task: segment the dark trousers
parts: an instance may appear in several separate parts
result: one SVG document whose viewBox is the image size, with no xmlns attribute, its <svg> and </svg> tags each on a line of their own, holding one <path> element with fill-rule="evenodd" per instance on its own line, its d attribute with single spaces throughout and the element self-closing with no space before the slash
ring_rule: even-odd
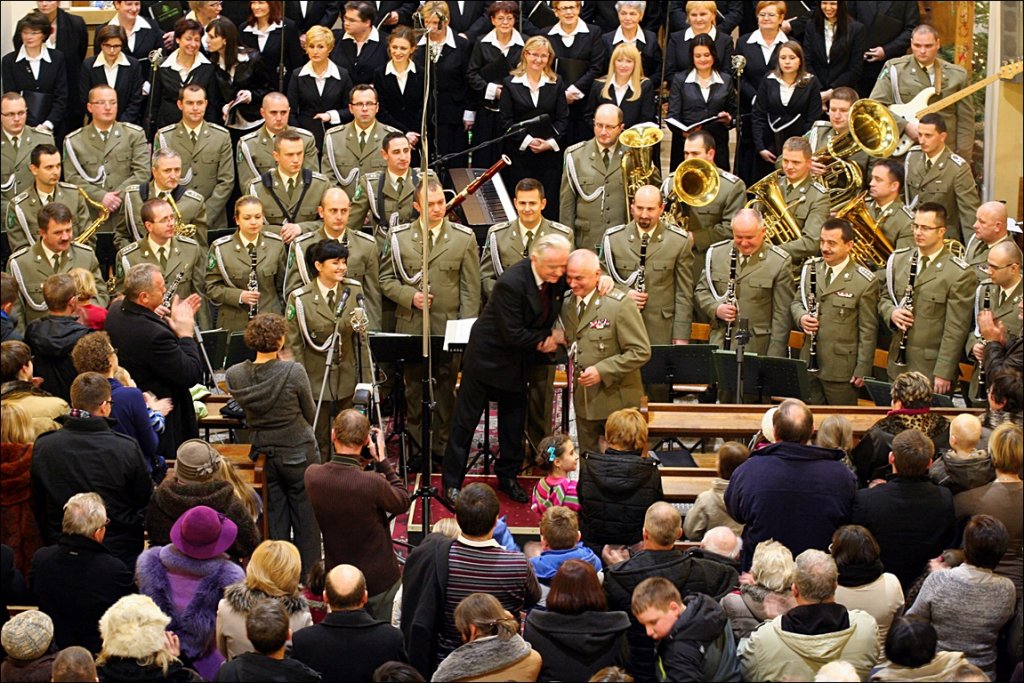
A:
<svg viewBox="0 0 1024 683">
<path fill-rule="evenodd" d="M 468 461 L 469 451 L 475 431 L 484 410 L 488 408 L 488 400 L 495 400 L 498 405 L 499 458 L 495 466 L 495 472 L 499 479 L 516 477 L 524 457 L 522 442 L 525 424 L 527 398 L 525 392 L 508 390 L 488 385 L 474 378 L 468 378 L 464 375 L 458 392 L 452 424 L 443 464 L 443 487 L 461 487 Z"/>
<path fill-rule="evenodd" d="M 321 543 L 320 530 L 310 501 L 304 485 L 304 475 L 307 467 L 314 462 L 314 454 L 310 452 L 306 463 L 286 464 L 280 457 L 274 456 L 267 458 L 265 467 L 268 496 L 267 508 L 264 512 L 268 517 L 268 528 L 270 539 L 293 542 L 300 552 L 303 577 L 321 557 Z"/>
</svg>

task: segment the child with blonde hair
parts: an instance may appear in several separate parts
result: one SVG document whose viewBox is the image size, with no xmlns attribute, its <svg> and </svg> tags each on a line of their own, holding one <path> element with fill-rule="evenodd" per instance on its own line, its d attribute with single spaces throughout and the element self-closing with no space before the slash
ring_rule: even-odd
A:
<svg viewBox="0 0 1024 683">
<path fill-rule="evenodd" d="M 86 268 L 74 268 L 67 273 L 72 277 L 75 283 L 77 294 L 80 320 L 83 325 L 93 330 L 103 330 L 107 315 L 107 309 L 90 302 L 98 296 L 97 284 L 94 275 Z"/>
<path fill-rule="evenodd" d="M 980 419 L 972 414 L 964 413 L 955 417 L 950 424 L 949 448 L 938 452 L 928 472 L 929 476 L 934 483 L 949 488 L 954 495 L 967 490 L 985 485 L 997 478 L 989 452 L 978 448 L 982 434 L 982 425 Z"/>
</svg>

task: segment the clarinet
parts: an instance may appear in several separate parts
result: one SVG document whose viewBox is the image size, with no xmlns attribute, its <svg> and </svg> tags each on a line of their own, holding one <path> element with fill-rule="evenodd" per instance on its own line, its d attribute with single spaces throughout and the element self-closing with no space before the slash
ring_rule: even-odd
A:
<svg viewBox="0 0 1024 683">
<path fill-rule="evenodd" d="M 644 233 L 641 239 L 639 262 L 635 284 L 635 290 L 639 293 L 645 293 L 646 288 L 645 276 L 647 253 L 650 237 L 649 233 Z"/>
<path fill-rule="evenodd" d="M 257 277 L 257 254 L 254 248 L 250 255 L 250 269 L 247 287 L 247 291 L 252 292 L 259 292 L 259 285 Z M 251 320 L 258 314 L 258 302 L 249 305 L 248 315 L 248 319 Z"/>
<path fill-rule="evenodd" d="M 820 312 L 820 306 L 816 292 L 817 286 L 816 266 L 812 263 L 810 266 L 810 274 L 809 287 L 807 295 L 808 310 L 808 314 L 817 320 Z M 809 355 L 807 365 L 807 371 L 811 373 L 816 373 L 820 370 L 818 362 L 817 345 L 817 331 L 810 333 L 810 344 Z"/>
<path fill-rule="evenodd" d="M 913 312 L 913 303 L 914 291 L 919 255 L 919 251 L 915 249 L 912 254 L 910 264 L 910 269 L 907 286 L 900 306 L 908 311 Z M 902 332 L 899 344 L 895 366 L 904 367 L 907 365 L 907 338 L 910 330 L 909 327 L 906 331 Z"/>
<path fill-rule="evenodd" d="M 726 291 L 722 299 L 722 303 L 737 306 L 736 289 L 737 261 L 738 262 L 737 252 L 734 247 L 730 252 L 729 275 L 729 279 Z M 723 346 L 723 350 L 730 351 L 736 318 L 734 320 L 727 323 Z"/>
<path fill-rule="evenodd" d="M 185 278 L 184 272 L 179 271 L 170 285 L 166 289 L 164 297 L 162 301 L 162 305 L 169 310 L 170 309 L 173 298 L 178 287 Z"/>
<path fill-rule="evenodd" d="M 975 370 L 978 376 L 978 380 L 976 389 L 975 400 L 984 401 L 987 396 L 987 379 L 983 360 L 975 359 Z M 981 305 L 981 309 L 987 311 L 991 310 L 990 288 L 986 286 Z"/>
</svg>

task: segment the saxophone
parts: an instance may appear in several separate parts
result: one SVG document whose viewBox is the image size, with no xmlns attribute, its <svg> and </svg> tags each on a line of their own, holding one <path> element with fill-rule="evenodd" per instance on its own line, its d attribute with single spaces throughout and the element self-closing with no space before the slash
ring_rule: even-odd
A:
<svg viewBox="0 0 1024 683">
<path fill-rule="evenodd" d="M 899 306 L 913 313 L 913 305 L 914 292 L 919 256 L 919 251 L 916 248 L 912 253 L 910 264 L 910 269 L 907 286 L 902 300 Z M 903 367 L 907 366 L 907 338 L 910 330 L 908 329 L 901 334 L 895 366 Z"/>
<path fill-rule="evenodd" d="M 645 232 L 641 239 L 639 262 L 635 284 L 635 290 L 640 293 L 645 293 L 646 289 L 645 275 L 647 255 L 647 251 L 650 239 L 650 234 Z"/>
<path fill-rule="evenodd" d="M 94 236 L 100 225 L 106 222 L 111 212 L 100 202 L 94 200 L 89 197 L 85 190 L 79 187 L 78 191 L 85 202 L 90 206 L 98 210 L 98 216 L 73 240 L 75 244 L 84 245 L 88 243 Z"/>
<path fill-rule="evenodd" d="M 730 253 L 729 274 L 729 279 L 726 291 L 721 303 L 737 306 L 738 302 L 736 295 L 736 282 L 738 258 L 737 251 L 734 246 Z M 727 323 L 723 345 L 723 350 L 731 350 L 732 337 L 734 332 L 736 318 L 732 319 L 734 320 Z"/>
<path fill-rule="evenodd" d="M 808 314 L 818 321 L 820 310 L 820 306 L 817 295 L 817 277 L 815 264 L 811 262 L 809 285 L 807 294 Z M 811 373 L 817 373 L 820 369 L 818 362 L 817 345 L 817 331 L 810 333 L 810 340 L 809 355 L 807 365 L 807 371 Z"/>
<path fill-rule="evenodd" d="M 257 256 L 256 249 L 253 249 L 250 254 L 250 269 L 247 287 L 247 291 L 252 292 L 259 292 L 259 285 L 257 277 Z M 248 319 L 251 320 L 258 314 L 258 302 L 249 305 L 248 315 Z"/>
</svg>

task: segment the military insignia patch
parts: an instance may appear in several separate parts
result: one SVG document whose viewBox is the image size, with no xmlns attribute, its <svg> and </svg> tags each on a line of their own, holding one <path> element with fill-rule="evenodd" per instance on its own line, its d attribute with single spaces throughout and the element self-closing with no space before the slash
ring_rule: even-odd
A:
<svg viewBox="0 0 1024 683">
<path fill-rule="evenodd" d="M 215 254 L 212 250 L 209 254 L 208 259 L 207 267 L 208 271 L 212 271 L 216 268 L 217 264 L 217 259 Z"/>
<path fill-rule="evenodd" d="M 598 330 L 605 329 L 611 326 L 611 321 L 605 317 L 601 319 L 597 319 L 590 322 L 589 328 Z"/>
<path fill-rule="evenodd" d="M 289 304 L 286 316 L 289 321 L 296 319 L 296 309 L 294 304 Z"/>
</svg>

